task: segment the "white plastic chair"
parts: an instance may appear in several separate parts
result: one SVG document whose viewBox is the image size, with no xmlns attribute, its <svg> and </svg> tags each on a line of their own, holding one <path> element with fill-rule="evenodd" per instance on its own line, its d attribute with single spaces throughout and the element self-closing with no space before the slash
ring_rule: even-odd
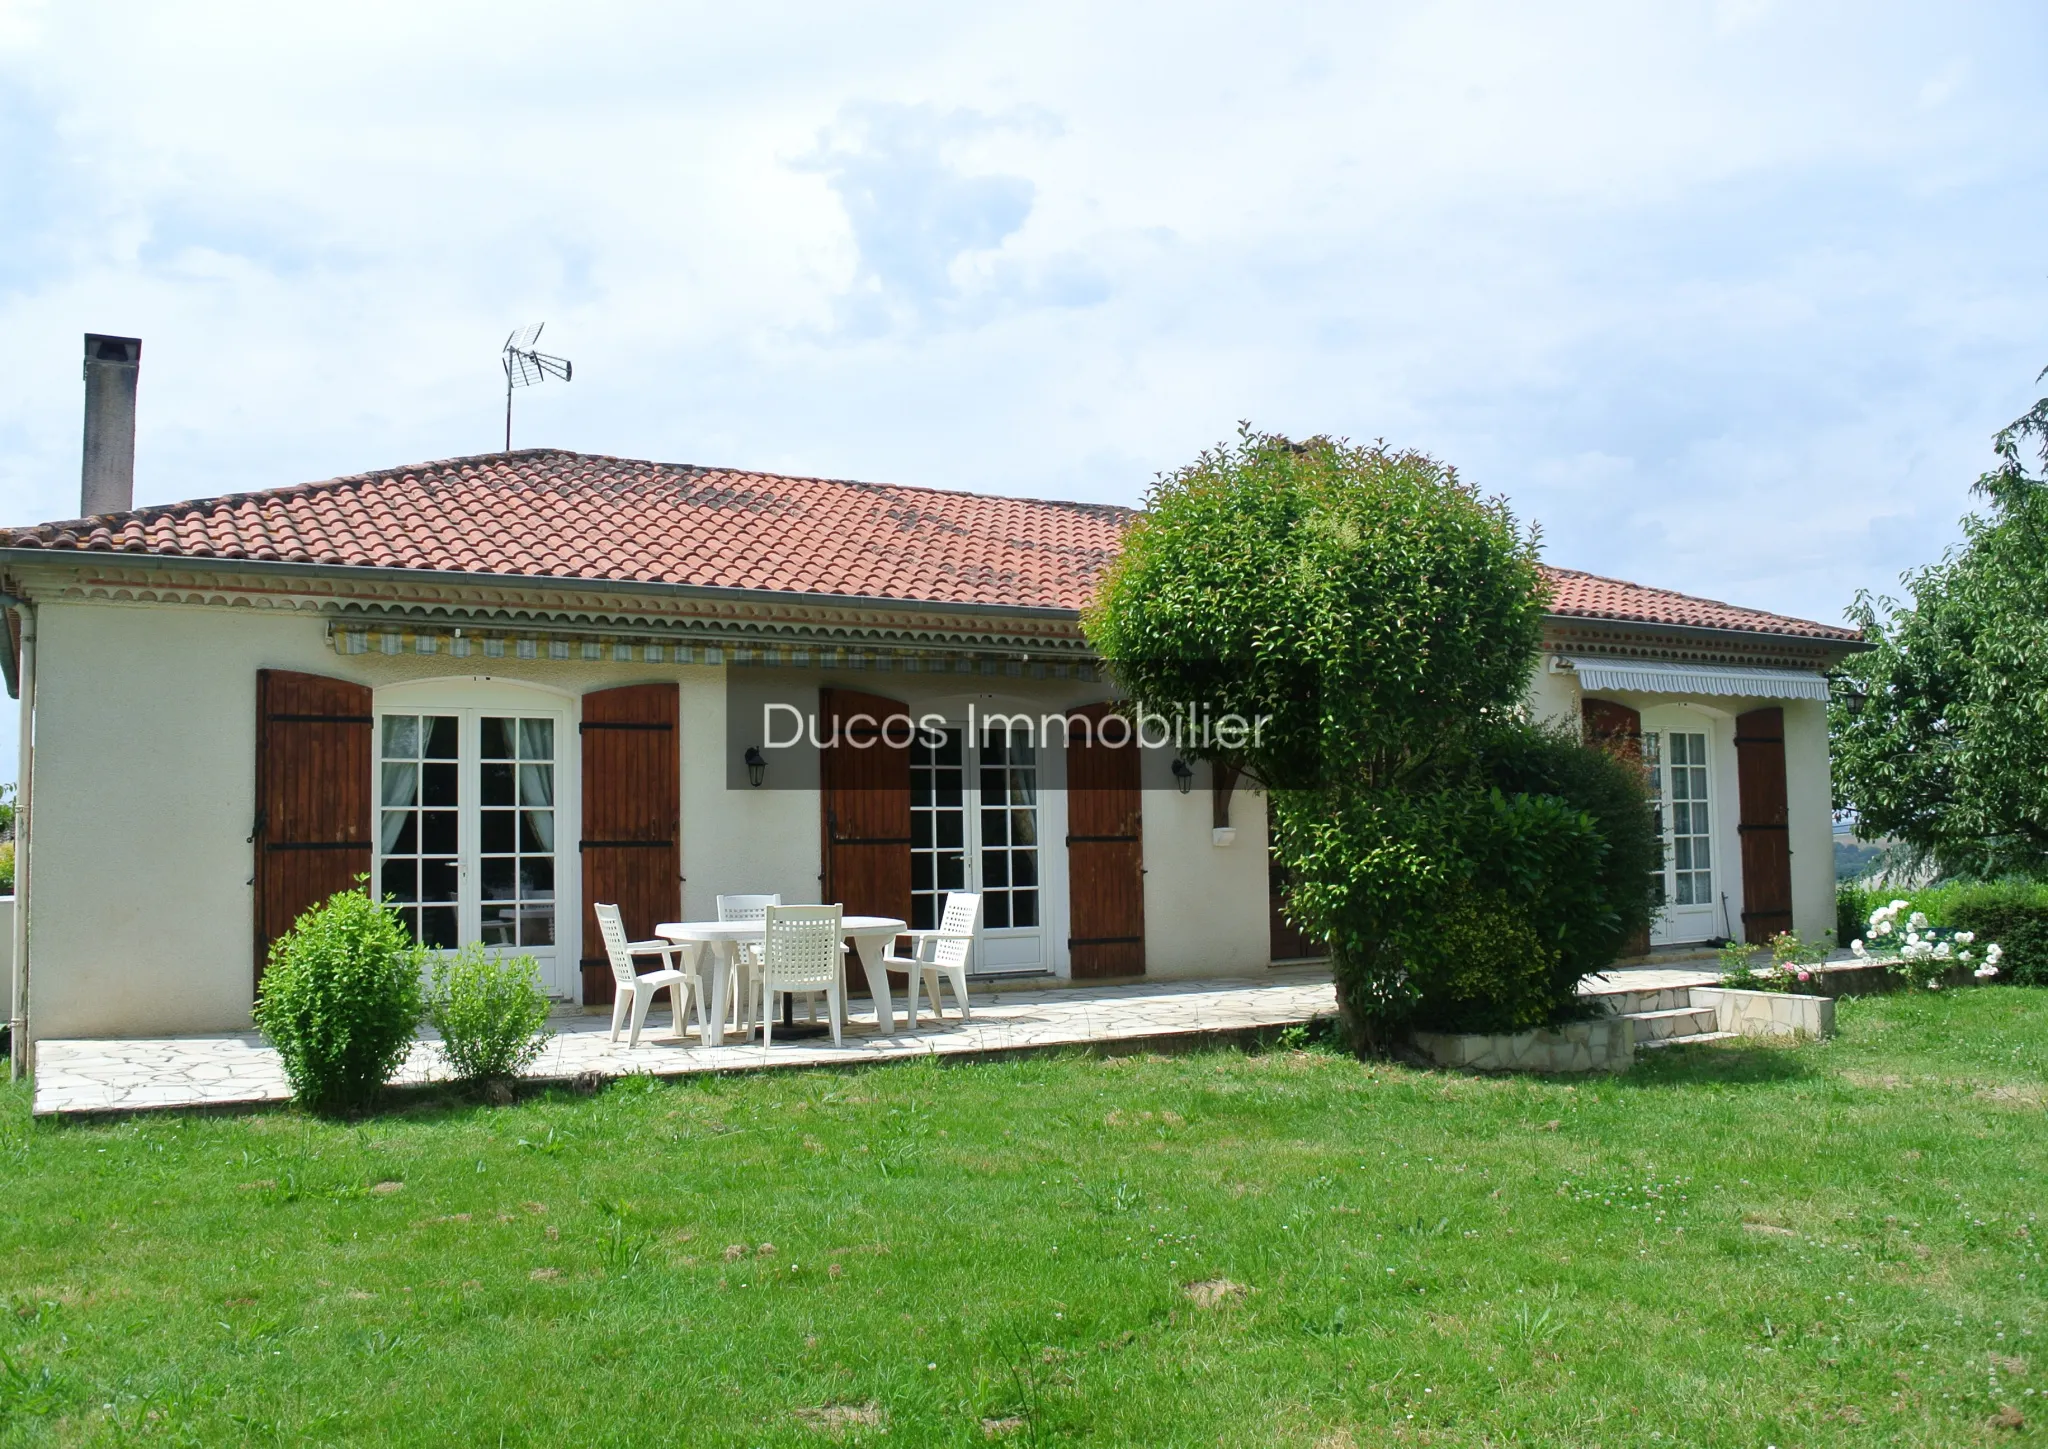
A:
<svg viewBox="0 0 2048 1449">
<path fill-rule="evenodd" d="M 775 996 L 817 992 L 825 994 L 834 1046 L 842 1045 L 842 907 L 836 906 L 770 906 L 765 912 L 763 961 L 756 973 L 763 1046 L 771 1045 Z"/>
<path fill-rule="evenodd" d="M 745 923 L 764 922 L 767 907 L 782 905 L 780 894 L 723 894 L 716 897 L 718 920 L 723 923 Z M 751 973 L 759 969 L 762 948 L 758 942 L 747 941 L 735 943 L 733 954 L 736 971 Z M 739 983 L 736 979 L 729 996 L 733 1004 L 733 1024 L 735 1028 L 752 1025 L 748 1017 L 751 990 L 739 990 Z"/>
<path fill-rule="evenodd" d="M 615 1002 L 609 1039 L 615 1043 L 629 1007 L 632 1013 L 629 1050 L 637 1045 L 652 1000 L 662 989 L 669 992 L 675 1037 L 684 1037 L 686 1003 L 694 996 L 700 1035 L 704 1032 L 705 1020 L 701 982 L 696 972 L 676 969 L 672 963 L 687 947 L 663 939 L 629 943 L 617 905 L 597 903 L 593 906 L 615 978 Z M 660 956 L 668 965 L 650 973 L 636 973 L 635 956 Z"/>
<path fill-rule="evenodd" d="M 883 958 L 886 967 L 906 972 L 909 978 L 909 1015 L 913 1030 L 917 1023 L 919 986 L 921 980 L 938 1020 L 944 1021 L 938 985 L 942 976 L 952 987 L 963 1021 L 971 1017 L 966 988 L 968 960 L 981 907 L 981 896 L 974 893 L 948 892 L 939 930 L 906 932 L 914 942 L 910 957 L 895 954 L 893 948 Z"/>
</svg>

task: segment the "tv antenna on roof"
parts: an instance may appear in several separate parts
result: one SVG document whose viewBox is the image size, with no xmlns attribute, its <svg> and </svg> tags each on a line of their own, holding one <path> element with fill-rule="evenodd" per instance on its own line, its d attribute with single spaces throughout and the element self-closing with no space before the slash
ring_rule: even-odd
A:
<svg viewBox="0 0 2048 1449">
<path fill-rule="evenodd" d="M 541 323 L 518 329 L 508 336 L 501 355 L 507 383 L 505 451 L 511 452 L 512 391 L 517 387 L 536 385 L 549 375 L 568 382 L 572 377 L 572 364 L 566 359 L 538 352 L 533 348 L 545 324 Z"/>
</svg>

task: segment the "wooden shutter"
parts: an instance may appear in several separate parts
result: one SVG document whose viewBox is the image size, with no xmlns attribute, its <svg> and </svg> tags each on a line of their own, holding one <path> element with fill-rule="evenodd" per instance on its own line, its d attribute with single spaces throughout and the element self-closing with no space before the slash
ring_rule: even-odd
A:
<svg viewBox="0 0 2048 1449">
<path fill-rule="evenodd" d="M 580 733 L 582 764 L 582 998 L 587 1005 L 613 1002 L 615 985 L 591 904 L 618 904 L 629 940 L 650 940 L 657 924 L 679 918 L 681 910 L 680 872 L 679 685 L 643 684 L 596 691 L 583 695 Z"/>
<path fill-rule="evenodd" d="M 907 721 L 911 712 L 903 702 L 849 690 L 826 688 L 821 691 L 819 736 L 829 742 L 821 751 L 822 900 L 842 905 L 846 912 L 909 919 L 911 908 L 910 729 L 902 722 L 884 732 L 883 723 L 893 715 Z"/>
<path fill-rule="evenodd" d="M 1269 853 L 1269 959 L 1275 962 L 1304 959 L 1324 959 L 1330 955 L 1328 943 L 1317 939 L 1288 920 L 1284 910 L 1286 893 L 1289 883 L 1288 874 L 1276 854 Z"/>
<path fill-rule="evenodd" d="M 1640 712 L 1628 706 L 1600 698 L 1584 698 L 1582 702 L 1582 714 L 1587 742 L 1638 761 L 1642 758 L 1642 730 Z"/>
<path fill-rule="evenodd" d="M 1643 759 L 1641 717 L 1637 710 L 1617 702 L 1595 698 L 1584 698 L 1582 702 L 1582 715 L 1587 742 L 1640 765 Z M 1645 927 L 1624 940 L 1619 948 L 1620 957 L 1641 956 L 1650 950 L 1649 929 Z"/>
<path fill-rule="evenodd" d="M 259 986 L 270 947 L 307 910 L 357 883 L 371 868 L 374 721 L 370 688 L 335 678 L 278 670 L 259 670 L 257 680 L 256 816 L 251 838 L 255 853 L 255 978 Z"/>
<path fill-rule="evenodd" d="M 1100 737 L 1100 723 L 1114 712 L 1110 705 L 1093 705 L 1071 712 L 1067 746 L 1068 862 L 1070 897 L 1070 972 L 1075 979 L 1142 975 L 1145 970 L 1140 754 L 1134 730 L 1122 732 L 1124 744 L 1105 744 Z M 1109 726 L 1112 740 L 1120 735 L 1117 724 Z"/>
<path fill-rule="evenodd" d="M 1744 906 L 1742 916 L 1745 940 L 1760 945 L 1772 936 L 1793 927 L 1783 710 L 1774 707 L 1747 712 L 1736 719 L 1736 744 L 1740 814 L 1739 830 Z"/>
</svg>

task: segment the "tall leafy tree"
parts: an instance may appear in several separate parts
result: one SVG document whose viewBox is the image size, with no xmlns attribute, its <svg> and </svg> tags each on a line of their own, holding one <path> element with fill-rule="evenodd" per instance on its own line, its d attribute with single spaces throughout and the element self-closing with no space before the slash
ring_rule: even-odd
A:
<svg viewBox="0 0 2048 1449">
<path fill-rule="evenodd" d="M 1830 711 L 1837 805 L 1855 809 L 1866 833 L 1893 835 L 1951 874 L 2048 873 L 2048 593 L 2048 397 L 1993 438 L 1999 464 L 1974 485 L 1989 507 L 1964 519 L 1965 541 L 1936 563 L 1904 576 L 1909 602 L 1860 592 L 1851 613 L 1875 647 L 1838 670 Z"/>
<path fill-rule="evenodd" d="M 1411 1025 L 1488 1031 L 1542 1025 L 1570 1007 L 1574 982 L 1648 917 L 1651 841 L 1640 773 L 1567 737 L 1537 733 L 1519 718 L 1545 608 L 1535 533 L 1429 456 L 1319 437 L 1301 442 L 1249 430 L 1156 484 L 1083 627 L 1122 688 L 1143 708 L 1259 722 L 1250 738 L 1213 737 L 1196 751 L 1268 788 L 1276 852 L 1294 880 L 1289 913 L 1330 940 L 1343 1009 L 1362 1047 L 1381 1047 Z M 1629 841 L 1617 852 L 1601 820 L 1622 818 Z"/>
</svg>

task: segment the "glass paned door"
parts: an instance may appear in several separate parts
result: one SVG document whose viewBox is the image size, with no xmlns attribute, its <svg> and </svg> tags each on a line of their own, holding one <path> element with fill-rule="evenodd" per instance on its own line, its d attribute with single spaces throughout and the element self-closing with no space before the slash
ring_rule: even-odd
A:
<svg viewBox="0 0 2048 1449">
<path fill-rule="evenodd" d="M 459 716 L 450 715 L 386 715 L 381 725 L 379 869 L 376 878 L 382 895 L 393 900 L 417 940 L 438 949 L 453 949 L 459 945 L 460 807 Z"/>
<path fill-rule="evenodd" d="M 1674 732 L 1668 736 L 1669 756 L 1667 771 L 1670 793 L 1673 892 L 1670 899 L 1677 905 L 1711 904 L 1713 899 L 1705 734 Z"/>
<path fill-rule="evenodd" d="M 1027 729 L 985 731 L 978 748 L 969 748 L 966 730 L 957 727 L 921 732 L 911 747 L 912 928 L 935 929 L 941 920 L 947 891 L 978 890 L 983 897 L 981 927 L 971 965 L 973 970 L 1042 966 L 1044 957 L 1042 934 L 1039 783 L 1037 751 Z"/>
<path fill-rule="evenodd" d="M 438 950 L 451 950 L 469 942 L 535 956 L 550 990 L 565 990 L 558 945 L 556 824 L 559 717 L 460 710 L 434 713 L 381 713 L 379 721 L 379 810 L 377 889 L 391 900 L 418 942 Z"/>
<path fill-rule="evenodd" d="M 968 889 L 964 751 L 964 730 L 920 731 L 911 748 L 912 914 L 911 928 L 931 931 L 940 925 L 946 892 Z"/>
<path fill-rule="evenodd" d="M 554 725 L 553 719 L 483 716 L 480 722 L 480 849 L 481 879 L 480 936 L 485 945 L 533 947 L 555 944 L 555 792 Z"/>
<path fill-rule="evenodd" d="M 1027 728 L 985 730 L 980 750 L 979 789 L 980 843 L 983 890 L 983 924 L 986 929 L 1036 928 L 1040 923 L 1037 815 L 1037 751 Z"/>
<path fill-rule="evenodd" d="M 1714 881 L 1708 736 L 1702 731 L 1644 729 L 1643 754 L 1649 785 L 1653 815 L 1663 846 L 1663 858 L 1655 879 L 1661 908 L 1652 929 L 1652 942 L 1659 945 L 1709 940 L 1719 934 L 1721 921 Z"/>
</svg>

